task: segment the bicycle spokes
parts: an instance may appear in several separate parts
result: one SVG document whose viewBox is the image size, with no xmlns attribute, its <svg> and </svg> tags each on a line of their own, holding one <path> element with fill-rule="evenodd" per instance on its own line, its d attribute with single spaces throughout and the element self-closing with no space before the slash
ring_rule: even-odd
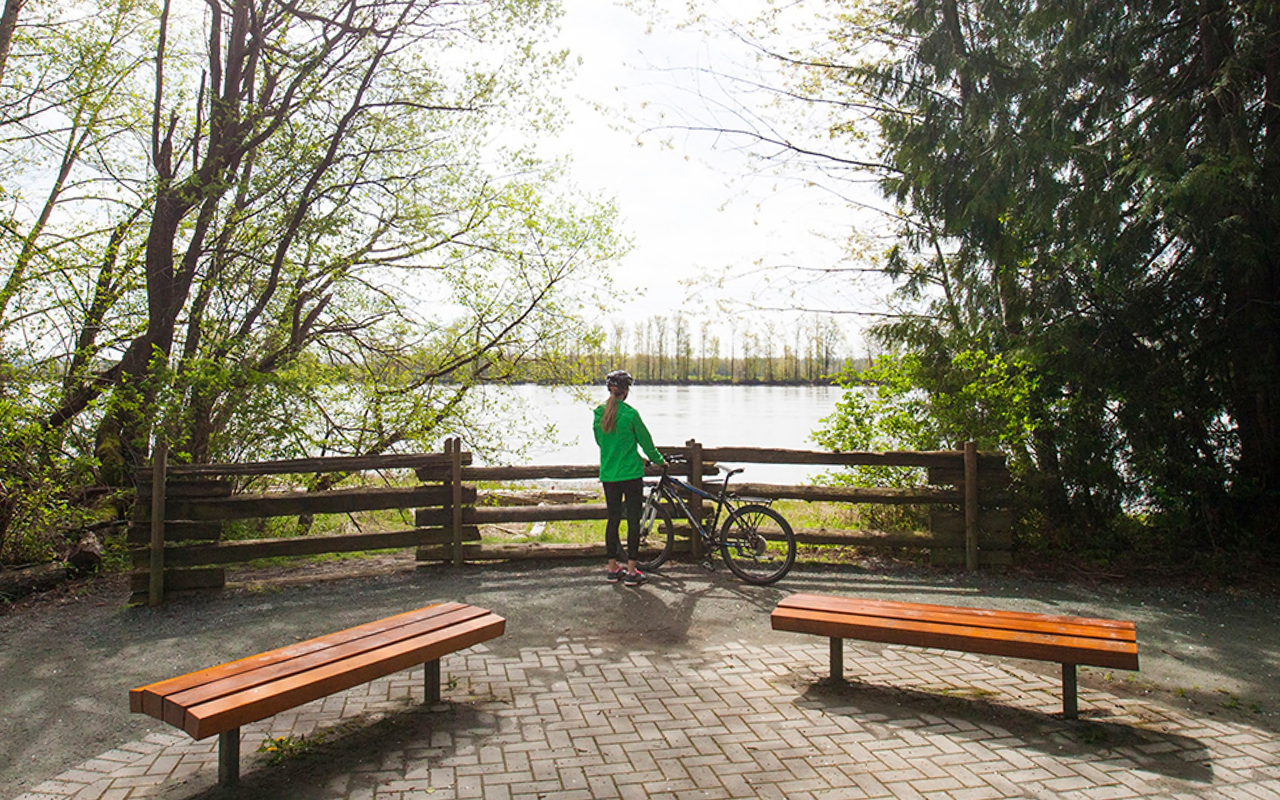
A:
<svg viewBox="0 0 1280 800">
<path fill-rule="evenodd" d="M 637 561 L 641 570 L 646 571 L 655 570 L 670 557 L 674 539 L 674 530 L 669 511 L 663 503 L 650 499 L 646 504 L 641 520 L 639 552 Z"/>
<path fill-rule="evenodd" d="M 739 508 L 730 515 L 721 530 L 720 545 L 722 556 L 732 571 L 744 580 L 757 584 L 772 583 L 785 575 L 794 562 L 796 547 L 794 534 L 789 525 L 779 513 L 762 505 L 747 505 Z"/>
</svg>

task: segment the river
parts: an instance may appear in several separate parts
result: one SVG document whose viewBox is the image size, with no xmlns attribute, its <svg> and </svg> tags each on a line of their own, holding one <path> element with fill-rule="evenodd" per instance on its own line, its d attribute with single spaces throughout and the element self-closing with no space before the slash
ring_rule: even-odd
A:
<svg viewBox="0 0 1280 800">
<path fill-rule="evenodd" d="M 649 386 L 635 385 L 627 401 L 640 412 L 658 446 L 678 446 L 693 438 L 706 446 L 737 446 L 814 449 L 811 434 L 821 426 L 821 419 L 832 413 L 844 390 L 831 386 Z M 555 444 L 540 442 L 530 447 L 520 463 L 547 464 L 597 464 L 599 455 L 591 433 L 592 409 L 605 400 L 605 390 L 521 385 L 499 389 L 521 401 L 526 417 L 512 433 L 516 438 L 541 423 L 554 425 L 558 434 Z M 799 483 L 822 469 L 808 466 L 749 464 L 740 479 L 754 482 Z"/>
</svg>

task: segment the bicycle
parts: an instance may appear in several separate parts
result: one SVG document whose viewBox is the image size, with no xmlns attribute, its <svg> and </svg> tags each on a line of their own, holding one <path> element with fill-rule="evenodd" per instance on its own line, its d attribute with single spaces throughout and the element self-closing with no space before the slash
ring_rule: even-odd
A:
<svg viewBox="0 0 1280 800">
<path fill-rule="evenodd" d="M 655 570 L 671 557 L 674 543 L 673 507 L 683 515 L 701 541 L 708 556 L 703 566 L 711 568 L 711 553 L 718 549 L 727 566 L 741 579 L 755 585 L 771 584 L 782 578 L 793 566 L 796 554 L 796 536 L 784 517 L 769 506 L 770 500 L 755 498 L 739 498 L 728 491 L 729 478 L 743 471 L 740 467 L 728 471 L 717 493 L 713 494 L 670 475 L 669 466 L 673 461 L 684 463 L 680 456 L 667 456 L 658 481 L 651 485 L 646 495 L 640 525 L 640 556 L 637 562 L 641 570 Z M 681 491 L 715 504 L 714 511 L 703 520 L 697 519 L 682 495 Z M 724 521 L 717 530 L 721 515 L 727 511 Z"/>
</svg>

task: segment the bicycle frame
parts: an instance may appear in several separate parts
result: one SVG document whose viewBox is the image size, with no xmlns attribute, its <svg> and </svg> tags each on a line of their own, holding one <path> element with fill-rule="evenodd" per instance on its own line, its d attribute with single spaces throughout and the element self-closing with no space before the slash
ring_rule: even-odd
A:
<svg viewBox="0 0 1280 800">
<path fill-rule="evenodd" d="M 661 498 L 667 499 L 677 507 L 706 545 L 714 547 L 722 513 L 733 510 L 733 499 L 728 493 L 728 482 L 733 475 L 743 471 L 737 468 L 726 473 L 724 484 L 719 493 L 713 494 L 669 474 L 668 470 L 669 464 L 664 463 L 664 468 L 654 489 Z M 680 488 L 701 499 L 710 501 L 715 504 L 715 510 L 708 525 L 704 527 L 703 523 L 690 508 L 680 493 Z"/>
<path fill-rule="evenodd" d="M 718 551 L 728 567 L 744 581 L 758 585 L 766 585 L 781 579 L 793 565 L 796 554 L 796 539 L 793 531 L 783 516 L 771 508 L 769 500 L 735 496 L 729 492 L 729 480 L 742 469 L 729 470 L 717 491 L 712 492 L 670 475 L 669 463 L 677 459 L 671 455 L 664 464 L 656 484 L 648 484 L 641 521 L 641 534 L 647 554 L 642 562 L 646 569 L 657 569 L 671 556 L 675 534 L 673 519 L 683 515 L 697 535 L 691 539 L 695 545 L 700 542 L 706 547 L 704 567 L 712 568 L 712 554 Z M 714 504 L 714 510 L 704 517 L 691 509 L 686 497 L 693 501 L 706 501 Z M 661 520 L 655 540 L 648 540 L 657 521 Z"/>
</svg>

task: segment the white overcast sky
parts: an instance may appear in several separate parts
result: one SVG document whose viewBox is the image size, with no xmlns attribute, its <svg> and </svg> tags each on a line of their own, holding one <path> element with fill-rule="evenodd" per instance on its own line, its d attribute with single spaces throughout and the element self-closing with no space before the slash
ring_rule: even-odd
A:
<svg viewBox="0 0 1280 800">
<path fill-rule="evenodd" d="M 828 267 L 839 263 L 854 217 L 847 205 L 820 188 L 806 185 L 800 176 L 764 175 L 741 149 L 741 144 L 708 134 L 641 128 L 660 125 L 660 112 L 670 121 L 706 120 L 710 113 L 700 96 L 715 96 L 715 87 L 699 69 L 733 70 L 750 62 L 745 47 L 727 37 L 706 37 L 703 33 L 649 25 L 633 11 L 606 0 L 564 0 L 562 45 L 582 60 L 567 94 L 567 124 L 563 135 L 550 147 L 571 156 L 574 181 L 585 190 L 614 197 L 620 211 L 623 230 L 635 244 L 615 278 L 621 286 L 645 289 L 645 295 L 627 307 L 631 319 L 680 310 L 695 313 L 707 304 L 689 300 L 690 289 L 680 282 L 701 275 L 748 274 L 756 264 Z M 858 305 L 858 310 L 883 310 L 882 301 L 873 290 L 858 289 L 839 299 L 842 306 Z M 841 318 L 855 351 L 862 352 L 859 332 L 865 318 Z M 744 297 L 757 282 L 750 277 L 733 282 L 732 291 Z M 833 300 L 832 288 L 827 288 L 822 299 Z M 592 106 L 608 108 L 613 114 L 602 114 Z"/>
</svg>

